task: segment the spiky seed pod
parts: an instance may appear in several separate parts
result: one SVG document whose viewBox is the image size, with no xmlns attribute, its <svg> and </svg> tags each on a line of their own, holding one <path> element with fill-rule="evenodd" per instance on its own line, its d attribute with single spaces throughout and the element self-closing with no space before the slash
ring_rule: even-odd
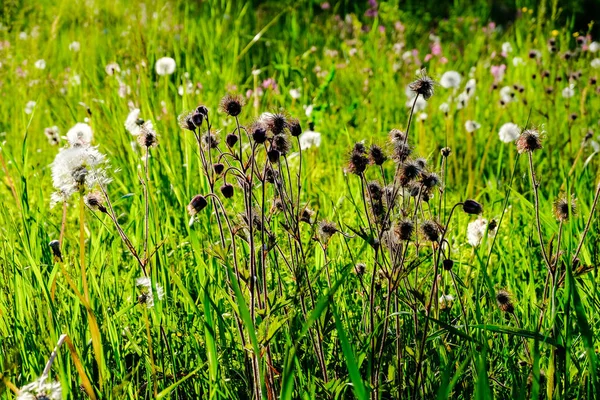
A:
<svg viewBox="0 0 600 400">
<path fill-rule="evenodd" d="M 567 221 L 570 217 L 576 215 L 576 199 L 570 199 L 563 197 L 556 200 L 553 204 L 553 209 L 555 216 L 558 221 L 563 222 Z"/>
<path fill-rule="evenodd" d="M 356 142 L 354 146 L 352 151 L 357 152 L 362 154 L 366 154 L 366 148 L 363 142 Z"/>
<path fill-rule="evenodd" d="M 393 153 L 393 159 L 398 163 L 402 163 L 406 161 L 410 155 L 411 155 L 412 151 L 411 147 L 406 143 L 402 142 L 398 142 L 394 144 Z"/>
<path fill-rule="evenodd" d="M 282 112 L 278 113 L 269 114 L 264 117 L 264 121 L 271 132 L 275 135 L 279 135 L 285 132 L 285 130 L 288 126 L 288 123 L 286 114 Z"/>
<path fill-rule="evenodd" d="M 436 84 L 435 81 L 428 76 L 425 69 L 422 69 L 419 74 L 419 78 L 412 82 L 409 87 L 415 94 L 420 95 L 427 101 L 434 93 L 434 88 Z"/>
<path fill-rule="evenodd" d="M 84 196 L 84 201 L 87 206 L 94 211 L 97 210 L 103 213 L 107 213 L 107 209 L 104 205 L 104 199 L 102 195 L 98 192 L 90 192 Z"/>
<path fill-rule="evenodd" d="M 437 242 L 439 238 L 440 230 L 437 224 L 434 222 L 430 220 L 425 220 L 421 226 L 421 230 L 423 234 L 427 240 L 433 242 Z"/>
<path fill-rule="evenodd" d="M 523 131 L 519 137 L 516 142 L 517 149 L 519 153 L 530 152 L 537 150 L 542 148 L 542 144 L 540 134 L 537 130 L 533 129 L 528 129 Z"/>
<path fill-rule="evenodd" d="M 192 114 L 191 119 L 196 128 L 199 128 L 202 124 L 205 117 L 204 116 L 204 115 L 198 112 L 196 112 Z"/>
<path fill-rule="evenodd" d="M 52 251 L 54 256 L 58 259 L 62 261 L 62 253 L 60 249 L 60 242 L 57 240 L 53 240 L 49 242 L 49 247 L 50 247 Z"/>
<path fill-rule="evenodd" d="M 389 133 L 389 137 L 392 144 L 394 145 L 398 143 L 404 143 L 406 139 L 406 134 L 400 130 L 398 129 L 392 129 Z"/>
<path fill-rule="evenodd" d="M 226 139 L 225 141 L 227 145 L 229 148 L 233 148 L 235 146 L 239 139 L 237 135 L 233 133 L 229 133 L 226 137 Z"/>
<path fill-rule="evenodd" d="M 412 221 L 408 219 L 405 219 L 398 222 L 395 227 L 395 231 L 399 239 L 403 241 L 407 241 L 411 240 L 414 230 L 414 225 Z"/>
<path fill-rule="evenodd" d="M 270 163 L 277 163 L 279 159 L 280 155 L 280 152 L 276 149 L 272 149 L 267 152 L 268 159 L 269 158 Z"/>
<path fill-rule="evenodd" d="M 220 188 L 220 190 L 222 194 L 225 198 L 229 198 L 233 197 L 234 191 L 234 186 L 228 183 L 224 183 Z"/>
<path fill-rule="evenodd" d="M 314 211 L 313 211 L 306 207 L 304 207 L 301 212 L 300 215 L 300 219 L 299 217 L 300 222 L 304 222 L 312 225 L 313 221 Z"/>
<path fill-rule="evenodd" d="M 371 199 L 373 200 L 377 200 L 378 201 L 382 199 L 383 193 L 383 189 L 378 181 L 372 181 L 367 184 L 367 189 Z"/>
<path fill-rule="evenodd" d="M 186 130 L 195 131 L 196 127 L 196 125 L 193 120 L 193 115 L 196 113 L 192 111 L 193 112 L 187 112 L 180 114 L 178 118 L 178 122 L 181 128 Z"/>
<path fill-rule="evenodd" d="M 220 163 L 215 163 L 213 166 L 213 168 L 215 172 L 217 175 L 221 175 L 223 172 L 225 168 L 224 164 Z"/>
<path fill-rule="evenodd" d="M 499 309 L 503 312 L 512 314 L 514 311 L 514 306 L 512 302 L 510 293 L 505 290 L 499 290 L 496 295 L 496 299 Z"/>
<path fill-rule="evenodd" d="M 444 270 L 449 271 L 452 269 L 454 262 L 450 259 L 444 259 L 442 265 L 443 263 L 443 268 Z"/>
<path fill-rule="evenodd" d="M 297 137 L 301 135 L 302 133 L 302 129 L 299 120 L 294 118 L 295 119 L 290 119 L 288 123 L 288 126 L 290 133 L 293 137 Z"/>
<path fill-rule="evenodd" d="M 425 170 L 427 166 L 427 161 L 426 159 L 422 157 L 419 157 L 414 160 L 419 166 L 422 170 Z"/>
<path fill-rule="evenodd" d="M 496 231 L 494 230 L 498 227 L 498 222 L 494 219 L 493 219 L 489 222 L 488 227 L 488 232 Z"/>
<path fill-rule="evenodd" d="M 218 146 L 220 141 L 218 137 L 215 133 L 211 132 L 206 132 L 202 137 L 202 141 L 205 149 L 216 149 Z"/>
<path fill-rule="evenodd" d="M 366 169 L 369 163 L 369 160 L 364 150 L 364 146 L 360 147 L 363 144 L 357 143 L 351 153 L 348 166 L 349 171 L 357 175 L 361 175 Z"/>
<path fill-rule="evenodd" d="M 238 116 L 241 112 L 244 105 L 244 98 L 240 95 L 232 95 L 228 94 L 221 100 L 220 105 L 220 110 L 224 112 L 230 116 L 234 117 Z"/>
<path fill-rule="evenodd" d="M 264 143 L 267 139 L 267 131 L 264 125 L 257 123 L 256 123 L 251 126 L 250 133 L 252 138 L 256 143 L 260 144 Z"/>
<path fill-rule="evenodd" d="M 440 179 L 438 175 L 434 173 L 423 173 L 422 176 L 421 181 L 424 186 L 429 189 L 430 189 L 440 184 Z"/>
<path fill-rule="evenodd" d="M 449 156 L 451 153 L 451 148 L 447 147 L 445 147 L 441 149 L 441 155 L 445 158 L 449 157 Z"/>
<path fill-rule="evenodd" d="M 195 215 L 206 207 L 208 203 L 205 197 L 201 195 L 196 195 L 190 202 L 187 207 L 188 212 L 190 216 L 194 216 Z"/>
<path fill-rule="evenodd" d="M 279 197 L 275 197 L 272 202 L 271 213 L 281 212 L 285 209 L 283 201 Z"/>
<path fill-rule="evenodd" d="M 481 204 L 474 200 L 469 199 L 464 202 L 462 206 L 464 212 L 468 214 L 478 215 L 482 213 L 483 209 Z"/>
<path fill-rule="evenodd" d="M 354 268 L 354 273 L 358 276 L 363 276 L 366 270 L 366 265 L 363 263 L 357 263 Z"/>
<path fill-rule="evenodd" d="M 400 176 L 400 182 L 402 186 L 406 186 L 412 181 L 419 177 L 422 171 L 421 165 L 415 161 L 409 161 L 404 164 L 401 171 Z"/>
<path fill-rule="evenodd" d="M 318 230 L 318 234 L 320 238 L 324 243 L 328 242 L 331 237 L 336 233 L 338 232 L 337 225 L 333 222 L 332 222 L 324 220 L 319 223 Z"/>
<path fill-rule="evenodd" d="M 291 148 L 291 143 L 288 136 L 287 135 L 279 134 L 280 135 L 276 135 L 273 139 L 273 145 L 275 149 L 276 149 L 284 156 L 288 154 Z"/>
<path fill-rule="evenodd" d="M 382 148 L 376 145 L 372 145 L 369 150 L 369 156 L 371 163 L 381 166 L 387 159 L 387 157 Z"/>
</svg>

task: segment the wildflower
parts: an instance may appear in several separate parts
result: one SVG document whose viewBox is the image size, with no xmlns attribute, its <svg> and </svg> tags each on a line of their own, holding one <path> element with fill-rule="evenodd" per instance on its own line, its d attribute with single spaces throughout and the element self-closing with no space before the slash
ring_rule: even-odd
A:
<svg viewBox="0 0 600 400">
<path fill-rule="evenodd" d="M 234 186 L 228 183 L 224 183 L 220 188 L 220 190 L 222 194 L 225 198 L 229 198 L 233 197 L 234 191 Z"/>
<path fill-rule="evenodd" d="M 418 116 L 418 120 L 422 122 L 423 122 L 428 118 L 428 114 L 426 113 L 420 113 Z"/>
<path fill-rule="evenodd" d="M 187 207 L 188 212 L 192 217 L 202 210 L 208 205 L 207 201 L 205 197 L 201 195 L 195 195 L 190 202 Z"/>
<path fill-rule="evenodd" d="M 529 129 L 522 132 L 516 142 L 517 146 L 518 153 L 531 152 L 542 148 L 540 134 L 537 130 L 533 129 Z"/>
<path fill-rule="evenodd" d="M 183 113 L 178 116 L 178 120 L 179 126 L 183 129 L 189 130 L 191 131 L 195 131 L 197 127 L 201 125 L 204 117 L 199 113 L 195 111 L 189 111 Z"/>
<path fill-rule="evenodd" d="M 454 301 L 454 297 L 451 295 L 447 295 L 443 294 L 439 299 L 439 304 L 440 310 L 449 310 L 452 306 Z"/>
<path fill-rule="evenodd" d="M 221 100 L 220 105 L 220 109 L 228 115 L 234 117 L 238 116 L 241 112 L 244 105 L 244 100 L 242 96 L 238 95 L 230 95 L 228 94 Z"/>
<path fill-rule="evenodd" d="M 35 68 L 42 70 L 46 68 L 46 64 L 45 60 L 41 59 L 38 59 L 34 64 Z"/>
<path fill-rule="evenodd" d="M 599 49 L 600 51 L 600 43 L 594 41 L 589 44 L 588 49 L 590 52 L 594 53 L 598 52 Z"/>
<path fill-rule="evenodd" d="M 337 225 L 333 222 L 332 222 L 324 220 L 319 223 L 318 229 L 318 233 L 320 238 L 323 243 L 327 243 L 332 236 L 336 233 L 338 232 Z"/>
<path fill-rule="evenodd" d="M 505 143 L 509 143 L 515 141 L 519 136 L 521 132 L 519 127 L 515 124 L 510 122 L 503 124 L 500 128 L 499 133 L 499 137 L 501 141 Z"/>
<path fill-rule="evenodd" d="M 487 228 L 488 232 L 488 236 L 492 236 L 495 234 L 495 230 L 489 229 L 487 220 L 481 217 L 469 223 L 467 229 L 467 238 L 468 242 L 471 246 L 476 247 L 480 244 L 484 236 Z"/>
<path fill-rule="evenodd" d="M 598 69 L 599 67 L 600 69 L 600 58 L 596 58 L 592 60 L 590 64 L 592 68 Z"/>
<path fill-rule="evenodd" d="M 460 74 L 458 72 L 454 71 L 448 71 L 444 73 L 440 79 L 440 85 L 445 88 L 458 88 L 461 82 L 462 78 Z"/>
<path fill-rule="evenodd" d="M 491 74 L 492 74 L 494 78 L 494 82 L 498 83 L 498 82 L 502 81 L 503 78 L 506 70 L 506 65 L 504 64 L 500 64 L 502 65 L 492 65 L 491 68 Z"/>
<path fill-rule="evenodd" d="M 394 230 L 399 239 L 403 241 L 407 241 L 411 240 L 414 230 L 414 225 L 412 221 L 408 219 L 405 219 L 400 221 L 395 225 Z"/>
<path fill-rule="evenodd" d="M 301 94 L 300 89 L 290 89 L 289 92 L 290 96 L 294 99 L 299 99 L 301 98 Z"/>
<path fill-rule="evenodd" d="M 78 41 L 74 41 L 69 44 L 69 50 L 74 52 L 78 52 L 80 49 L 80 43 Z"/>
<path fill-rule="evenodd" d="M 429 220 L 425 220 L 421 226 L 421 230 L 426 239 L 432 242 L 437 242 L 439 238 L 440 230 L 438 224 L 433 221 Z"/>
<path fill-rule="evenodd" d="M 575 199 L 567 199 L 566 197 L 562 197 L 555 201 L 553 205 L 553 210 L 557 220 L 561 222 L 567 221 L 571 216 L 576 215 L 576 203 Z"/>
<path fill-rule="evenodd" d="M 444 102 L 439 107 L 439 111 L 443 113 L 447 116 L 449 112 L 450 107 L 449 107 L 448 103 Z"/>
<path fill-rule="evenodd" d="M 103 197 L 98 191 L 94 191 L 89 193 L 84 196 L 84 200 L 85 204 L 93 210 L 99 210 L 100 212 L 107 213 L 107 208 L 103 205 L 104 201 Z"/>
<path fill-rule="evenodd" d="M 424 100 L 428 100 L 432 96 L 434 92 L 435 81 L 427 76 L 425 69 L 421 69 L 419 73 L 420 77 L 409 85 L 410 89 L 417 95 L 421 95 Z"/>
<path fill-rule="evenodd" d="M 152 284 L 150 278 L 146 277 L 141 277 L 136 279 L 136 286 L 140 287 L 142 292 L 138 298 L 138 302 L 141 304 L 145 304 L 148 308 L 152 308 L 154 305 L 154 296 Z M 156 298 L 161 301 L 164 297 L 164 289 L 159 284 L 155 284 L 156 292 Z"/>
<path fill-rule="evenodd" d="M 511 313 L 515 312 L 514 311 L 514 306 L 511 300 L 511 296 L 510 293 L 505 290 L 501 290 L 497 292 L 496 297 L 497 304 L 499 308 L 502 312 Z"/>
<path fill-rule="evenodd" d="M 93 138 L 93 133 L 91 128 L 88 124 L 84 123 L 77 123 L 68 131 L 66 135 L 67 139 L 71 146 L 75 147 L 80 146 L 89 146 Z"/>
<path fill-rule="evenodd" d="M 36 105 L 36 102 L 34 101 L 28 101 L 26 104 L 24 111 L 27 114 L 31 114 L 33 111 Z"/>
<path fill-rule="evenodd" d="M 60 139 L 59 134 L 59 130 L 57 126 L 51 126 L 53 127 L 49 127 L 45 128 L 44 133 L 49 141 L 50 145 L 55 145 L 59 144 Z"/>
<path fill-rule="evenodd" d="M 469 120 L 465 122 L 465 127 L 467 131 L 467 132 L 472 133 L 477 130 L 481 127 L 481 125 L 475 121 Z"/>
<path fill-rule="evenodd" d="M 170 57 L 162 57 L 156 61 L 155 66 L 155 70 L 157 74 L 161 76 L 170 75 L 174 73 L 176 68 L 176 63 L 174 59 Z"/>
<path fill-rule="evenodd" d="M 26 385 L 21 388 L 16 398 L 18 400 L 62 400 L 62 388 L 60 382 L 46 381 L 46 376 L 42 376 L 33 382 Z"/>
<path fill-rule="evenodd" d="M 565 87 L 562 91 L 562 96 L 565 98 L 570 98 L 574 96 L 574 89 L 575 85 L 573 84 L 568 85 L 570 86 Z"/>
<path fill-rule="evenodd" d="M 121 72 L 119 64 L 118 64 L 114 62 L 110 63 L 105 66 L 105 71 L 107 74 L 107 75 L 111 76 L 117 73 Z"/>
<path fill-rule="evenodd" d="M 520 66 L 525 64 L 524 60 L 520 57 L 514 57 L 512 60 L 513 66 L 516 67 Z"/>
<path fill-rule="evenodd" d="M 319 147 L 321 143 L 321 133 L 309 130 L 305 132 L 301 135 L 299 139 L 300 149 L 305 150 L 312 147 Z"/>
</svg>

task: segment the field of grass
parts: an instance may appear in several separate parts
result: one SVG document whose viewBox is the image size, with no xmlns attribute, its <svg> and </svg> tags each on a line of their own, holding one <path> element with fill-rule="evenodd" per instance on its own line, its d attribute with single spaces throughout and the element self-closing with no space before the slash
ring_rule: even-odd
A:
<svg viewBox="0 0 600 400">
<path fill-rule="evenodd" d="M 0 398 L 30 399 L 238 398 L 291 399 L 491 399 L 593 399 L 600 393 L 600 294 L 597 283 L 600 254 L 600 220 L 597 205 L 600 189 L 600 52 L 593 23 L 579 32 L 559 2 L 543 1 L 533 9 L 520 3 L 510 23 L 495 25 L 485 4 L 454 2 L 448 18 L 417 17 L 391 2 L 298 2 L 69 0 L 7 1 L 0 8 Z"/>
</svg>

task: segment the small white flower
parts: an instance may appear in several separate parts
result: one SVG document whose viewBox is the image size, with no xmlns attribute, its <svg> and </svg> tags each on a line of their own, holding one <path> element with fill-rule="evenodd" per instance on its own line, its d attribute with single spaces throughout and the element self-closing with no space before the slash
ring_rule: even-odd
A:
<svg viewBox="0 0 600 400">
<path fill-rule="evenodd" d="M 299 137 L 299 141 L 301 150 L 305 150 L 310 148 L 314 146 L 315 147 L 320 147 L 321 141 L 321 133 L 309 130 L 305 132 Z"/>
<path fill-rule="evenodd" d="M 139 136 L 144 129 L 152 131 L 153 130 L 153 126 L 152 122 L 148 120 L 144 121 L 140 119 L 140 109 L 135 108 L 130 111 L 124 124 L 125 128 L 131 135 L 135 136 Z"/>
<path fill-rule="evenodd" d="M 447 114 L 449 111 L 450 107 L 448 103 L 444 102 L 445 103 L 440 104 L 439 109 L 439 111 L 445 114 Z"/>
<path fill-rule="evenodd" d="M 74 52 L 78 52 L 80 49 L 80 43 L 78 41 L 74 41 L 69 44 L 69 50 Z"/>
<path fill-rule="evenodd" d="M 514 98 L 512 88 L 509 86 L 505 86 L 500 89 L 500 95 L 501 101 L 505 103 L 506 104 L 512 102 Z"/>
<path fill-rule="evenodd" d="M 310 117 L 313 111 L 314 107 L 311 103 L 310 105 L 308 105 L 304 106 L 305 111 L 305 115 L 308 117 Z"/>
<path fill-rule="evenodd" d="M 300 89 L 290 89 L 289 93 L 292 98 L 294 99 L 298 99 L 302 96 L 301 95 Z"/>
<path fill-rule="evenodd" d="M 120 68 L 119 64 L 113 62 L 106 65 L 105 70 L 108 75 L 111 76 L 120 72 L 121 71 Z"/>
<path fill-rule="evenodd" d="M 42 70 L 46 68 L 46 64 L 45 60 L 41 59 L 38 59 L 34 64 L 35 68 Z"/>
<path fill-rule="evenodd" d="M 154 306 L 154 296 L 151 279 L 147 277 L 141 277 L 136 279 L 136 284 L 143 291 L 139 298 L 140 303 L 146 304 L 146 308 L 150 308 Z M 164 290 L 162 286 L 158 284 L 155 284 L 156 290 L 156 298 L 161 301 L 164 297 Z"/>
<path fill-rule="evenodd" d="M 518 57 L 514 57 L 512 61 L 513 65 L 513 66 L 517 67 L 521 65 L 524 65 L 525 63 L 523 59 L 524 58 Z"/>
<path fill-rule="evenodd" d="M 457 103 L 456 108 L 459 109 L 463 109 L 467 104 L 470 97 L 469 96 L 466 92 L 461 92 L 457 97 L 455 101 Z"/>
<path fill-rule="evenodd" d="M 467 132 L 471 133 L 477 130 L 481 127 L 481 125 L 475 121 L 469 120 L 465 122 L 465 127 L 467 131 Z"/>
<path fill-rule="evenodd" d="M 575 85 L 574 84 L 570 84 L 569 86 L 564 88 L 562 91 L 562 96 L 565 98 L 570 98 L 574 96 L 574 89 Z"/>
<path fill-rule="evenodd" d="M 502 52 L 507 54 L 512 52 L 513 50 L 512 45 L 508 42 L 504 42 L 502 45 Z"/>
<path fill-rule="evenodd" d="M 440 79 L 440 85 L 445 88 L 458 88 L 461 82 L 462 78 L 460 74 L 458 72 L 454 71 L 448 71 L 444 73 Z"/>
<path fill-rule="evenodd" d="M 599 49 L 600 51 L 600 43 L 594 41 L 589 44 L 588 50 L 593 53 L 598 52 Z"/>
<path fill-rule="evenodd" d="M 499 137 L 501 141 L 505 143 L 509 143 L 515 141 L 519 137 L 521 132 L 520 128 L 515 124 L 510 122 L 503 124 L 500 128 L 499 133 Z"/>
<path fill-rule="evenodd" d="M 465 92 L 468 96 L 470 98 L 474 95 L 476 86 L 476 80 L 473 78 L 472 78 L 468 80 L 465 86 Z"/>
<path fill-rule="evenodd" d="M 72 146 L 89 146 L 93 138 L 93 133 L 91 128 L 88 124 L 84 123 L 77 123 L 68 131 L 66 135 L 67 139 Z"/>
<path fill-rule="evenodd" d="M 49 127 L 45 128 L 44 132 L 50 144 L 51 145 L 55 145 L 59 144 L 60 138 L 59 134 L 59 130 L 57 126 L 51 126 L 53 127 Z"/>
<path fill-rule="evenodd" d="M 595 58 L 595 59 L 591 61 L 591 67 L 595 68 L 596 69 L 600 68 L 600 58 Z"/>
<path fill-rule="evenodd" d="M 26 104 L 25 108 L 24 110 L 26 114 L 31 114 L 33 111 L 36 105 L 36 102 L 34 101 L 28 101 Z"/>
<path fill-rule="evenodd" d="M 174 73 L 176 68 L 176 63 L 174 59 L 170 57 L 162 57 L 156 61 L 155 68 L 157 74 L 161 76 L 170 75 Z"/>
<path fill-rule="evenodd" d="M 428 114 L 424 112 L 423 112 L 418 115 L 418 120 L 422 122 L 426 120 L 428 118 Z"/>
<path fill-rule="evenodd" d="M 47 381 L 44 375 L 35 381 L 24 386 L 20 389 L 16 399 L 19 400 L 36 400 L 40 399 L 55 400 L 62 400 L 62 390 L 60 382 Z"/>
<path fill-rule="evenodd" d="M 253 76 L 257 76 L 260 75 L 261 71 L 260 69 L 254 69 L 253 71 L 252 69 L 252 74 Z"/>
</svg>

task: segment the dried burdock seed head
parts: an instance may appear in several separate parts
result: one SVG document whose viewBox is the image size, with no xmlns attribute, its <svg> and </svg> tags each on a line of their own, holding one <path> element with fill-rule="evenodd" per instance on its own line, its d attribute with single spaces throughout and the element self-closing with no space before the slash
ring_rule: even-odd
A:
<svg viewBox="0 0 600 400">
<path fill-rule="evenodd" d="M 427 164 L 427 160 L 425 158 L 421 157 L 419 157 L 414 160 L 420 167 L 423 171 L 426 168 Z"/>
<path fill-rule="evenodd" d="M 234 191 L 234 186 L 228 183 L 224 183 L 220 188 L 220 190 L 222 194 L 225 198 L 229 198 L 233 197 Z"/>
<path fill-rule="evenodd" d="M 363 154 L 366 154 L 366 148 L 363 142 L 356 142 L 354 146 L 352 151 L 355 152 Z"/>
<path fill-rule="evenodd" d="M 196 112 L 192 114 L 191 118 L 192 122 L 197 128 L 201 126 L 205 117 L 204 116 L 204 115 L 198 112 Z"/>
<path fill-rule="evenodd" d="M 356 143 L 350 155 L 348 167 L 349 171 L 357 175 L 361 175 L 366 169 L 369 163 L 369 160 L 366 154 L 363 143 Z"/>
<path fill-rule="evenodd" d="M 97 210 L 104 213 L 107 213 L 107 210 L 104 205 L 104 197 L 98 192 L 94 191 L 89 193 L 84 196 L 84 201 L 87 206 L 91 209 L 95 211 Z"/>
<path fill-rule="evenodd" d="M 430 220 L 427 220 L 423 222 L 421 226 L 421 230 L 425 238 L 429 241 L 433 242 L 437 242 L 439 238 L 440 231 L 439 227 L 435 222 Z"/>
<path fill-rule="evenodd" d="M 405 219 L 398 222 L 395 227 L 395 232 L 398 238 L 403 241 L 410 241 L 414 232 L 414 225 L 412 221 L 408 219 Z"/>
<path fill-rule="evenodd" d="M 499 308 L 502 312 L 509 313 L 513 313 L 514 311 L 514 306 L 511 300 L 511 296 L 510 293 L 505 290 L 501 290 L 497 292 L 496 297 L 497 304 Z"/>
<path fill-rule="evenodd" d="M 190 216 L 194 216 L 195 215 L 206 207 L 208 203 L 205 197 L 201 195 L 196 195 L 190 202 L 187 207 L 188 212 Z"/>
<path fill-rule="evenodd" d="M 489 222 L 488 227 L 488 232 L 496 231 L 494 230 L 498 227 L 498 222 L 494 219 L 493 219 Z"/>
<path fill-rule="evenodd" d="M 229 133 L 226 137 L 226 139 L 225 141 L 227 145 L 229 148 L 233 148 L 236 144 L 238 141 L 238 137 L 237 135 L 233 133 Z"/>
<path fill-rule="evenodd" d="M 49 242 L 49 247 L 50 247 L 52 251 L 54 256 L 58 259 L 62 261 L 62 254 L 60 248 L 60 242 L 57 240 L 53 240 Z"/>
<path fill-rule="evenodd" d="M 259 123 L 255 123 L 251 126 L 250 130 L 250 134 L 252 138 L 256 143 L 260 144 L 264 143 L 267 139 L 267 130 L 265 126 L 263 124 Z"/>
<path fill-rule="evenodd" d="M 196 112 L 200 114 L 204 117 L 206 118 L 207 117 L 209 112 L 207 108 L 203 105 L 201 105 L 197 107 Z"/>
<path fill-rule="evenodd" d="M 185 112 L 181 114 L 180 114 L 178 118 L 178 122 L 180 127 L 183 129 L 189 130 L 191 131 L 195 131 L 196 127 L 196 126 L 193 120 L 193 116 L 196 112 Z"/>
<path fill-rule="evenodd" d="M 304 222 L 310 224 L 314 223 L 313 222 L 314 211 L 310 210 L 308 207 L 304 207 L 301 212 L 300 215 L 300 219 L 299 217 L 300 222 Z"/>
<path fill-rule="evenodd" d="M 202 142 L 205 149 L 216 149 L 218 146 L 220 141 L 218 137 L 215 133 L 211 132 L 206 132 L 202 137 Z"/>
<path fill-rule="evenodd" d="M 393 159 L 398 163 L 402 163 L 406 161 L 411 154 L 412 150 L 408 143 L 401 142 L 397 142 L 394 146 L 393 151 Z"/>
<path fill-rule="evenodd" d="M 277 113 L 265 113 L 260 117 L 260 121 L 264 123 L 268 129 L 275 135 L 279 135 L 285 132 L 285 130 L 288 126 L 288 119 L 287 115 L 283 112 Z"/>
<path fill-rule="evenodd" d="M 301 135 L 302 133 L 302 129 L 300 123 L 298 119 L 294 118 L 295 119 L 290 119 L 288 123 L 288 126 L 290 133 L 293 137 L 297 137 Z"/>
<path fill-rule="evenodd" d="M 332 222 L 324 220 L 319 223 L 318 230 L 318 234 L 320 238 L 323 243 L 327 243 L 332 236 L 336 233 L 338 232 L 337 225 L 333 222 Z"/>
<path fill-rule="evenodd" d="M 275 170 L 271 167 L 267 167 L 263 178 L 264 180 L 265 181 L 269 183 L 274 184 L 279 177 L 279 171 Z"/>
<path fill-rule="evenodd" d="M 419 177 L 422 171 L 421 164 L 413 160 L 414 161 L 409 161 L 405 163 L 402 167 L 400 175 L 400 182 L 402 186 L 405 186 L 412 181 Z"/>
<path fill-rule="evenodd" d="M 442 265 L 443 263 L 443 268 L 444 270 L 449 271 L 452 269 L 454 262 L 450 259 L 444 259 Z"/>
<path fill-rule="evenodd" d="M 288 154 L 291 148 L 291 143 L 288 136 L 286 135 L 281 134 L 275 136 L 272 143 L 274 148 L 280 152 L 280 154 L 284 156 Z"/>
<path fill-rule="evenodd" d="M 478 215 L 482 213 L 483 209 L 481 204 L 474 200 L 469 199 L 464 202 L 462 206 L 464 212 L 468 214 Z"/>
<path fill-rule="evenodd" d="M 389 133 L 390 140 L 392 144 L 400 143 L 404 143 L 406 139 L 406 137 L 405 133 L 398 129 L 392 129 Z"/>
<path fill-rule="evenodd" d="M 441 181 L 438 175 L 434 173 L 423 173 L 422 176 L 421 181 L 424 187 L 430 189 L 434 187 L 439 185 Z"/>
<path fill-rule="evenodd" d="M 446 158 L 451 154 L 451 148 L 449 147 L 445 147 L 441 149 L 441 155 Z"/>
<path fill-rule="evenodd" d="M 563 222 L 567 221 L 570 217 L 576 215 L 576 200 L 573 198 L 569 199 L 565 197 L 558 198 L 553 204 L 553 209 L 555 216 L 558 221 Z"/>
<path fill-rule="evenodd" d="M 224 164 L 220 163 L 215 163 L 213 166 L 213 168 L 216 174 L 218 175 L 222 174 L 225 168 Z"/>
<path fill-rule="evenodd" d="M 372 145 L 369 149 L 369 157 L 372 164 L 378 165 L 382 165 L 387 159 L 387 157 L 382 148 L 377 145 Z"/>
<path fill-rule="evenodd" d="M 232 95 L 228 94 L 221 100 L 220 105 L 220 110 L 224 112 L 230 116 L 234 117 L 238 116 L 241 112 L 244 105 L 244 98 L 240 95 Z"/>
<path fill-rule="evenodd" d="M 535 129 L 528 129 L 523 131 L 519 137 L 516 142 L 518 152 L 521 153 L 528 152 L 532 152 L 542 148 L 542 144 L 539 131 Z"/>
<path fill-rule="evenodd" d="M 363 276 L 366 271 L 366 265 L 363 263 L 357 263 L 354 268 L 354 273 L 358 276 Z"/>
<path fill-rule="evenodd" d="M 434 91 L 434 86 L 436 85 L 435 81 L 428 76 L 425 69 L 421 69 L 419 73 L 419 77 L 408 86 L 415 94 L 420 95 L 426 100 L 427 100 L 433 95 Z"/>
<path fill-rule="evenodd" d="M 373 200 L 377 200 L 378 201 L 382 199 L 383 193 L 383 189 L 379 182 L 375 181 L 372 181 L 367 184 L 368 195 L 369 194 L 371 199 Z"/>
<path fill-rule="evenodd" d="M 276 149 L 272 149 L 267 152 L 268 159 L 269 158 L 270 163 L 277 163 L 279 159 L 280 155 L 280 152 Z"/>
<path fill-rule="evenodd" d="M 275 197 L 272 201 L 271 213 L 281 212 L 284 211 L 285 207 L 283 202 L 280 197 Z"/>
</svg>

